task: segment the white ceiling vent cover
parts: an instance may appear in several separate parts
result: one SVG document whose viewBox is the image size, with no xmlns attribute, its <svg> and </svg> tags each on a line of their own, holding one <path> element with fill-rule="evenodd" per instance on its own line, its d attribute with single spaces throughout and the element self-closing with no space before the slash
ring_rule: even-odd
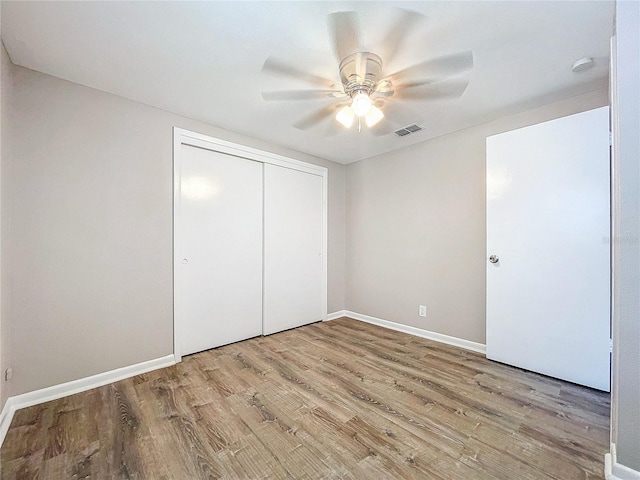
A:
<svg viewBox="0 0 640 480">
<path fill-rule="evenodd" d="M 410 125 L 399 129 L 394 132 L 397 135 L 401 137 L 404 136 L 417 132 L 423 129 L 424 128 L 416 124 L 412 124 Z"/>
</svg>

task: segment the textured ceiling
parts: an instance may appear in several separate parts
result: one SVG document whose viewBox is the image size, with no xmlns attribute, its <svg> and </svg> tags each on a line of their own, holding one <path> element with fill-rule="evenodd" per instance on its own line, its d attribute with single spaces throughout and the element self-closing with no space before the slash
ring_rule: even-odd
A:
<svg viewBox="0 0 640 480">
<path fill-rule="evenodd" d="M 422 2 L 2 2 L 2 37 L 13 63 L 147 104 L 322 158 L 344 163 L 360 160 L 480 123 L 607 86 L 609 43 L 613 30 L 614 2 L 604 1 Z M 305 81 L 265 74 L 261 66 L 270 55 L 311 73 L 339 82 L 338 62 L 332 50 L 327 27 L 327 15 L 337 11 L 358 11 L 363 51 L 383 52 L 383 39 L 397 15 L 400 7 L 423 15 L 385 72 L 398 70 L 422 61 L 471 49 L 475 67 L 462 75 L 470 84 L 460 99 L 420 101 L 398 100 L 402 114 L 393 118 L 397 127 L 416 122 L 425 129 L 404 138 L 391 134 L 376 137 L 367 130 L 341 129 L 336 136 L 325 137 L 325 124 L 303 132 L 292 125 L 332 101 L 329 97 L 305 101 L 265 102 L 260 93 L 267 90 L 311 88 Z M 579 74 L 571 71 L 572 62 L 584 56 L 595 57 L 595 68 Z"/>
</svg>

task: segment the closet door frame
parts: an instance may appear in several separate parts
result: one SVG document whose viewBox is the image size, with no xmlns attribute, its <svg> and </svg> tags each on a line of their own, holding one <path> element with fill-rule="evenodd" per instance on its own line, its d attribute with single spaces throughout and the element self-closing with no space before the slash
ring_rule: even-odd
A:
<svg viewBox="0 0 640 480">
<path fill-rule="evenodd" d="M 288 168 L 316 175 L 322 178 L 322 288 L 321 292 L 322 320 L 326 320 L 327 314 L 327 227 L 328 211 L 327 207 L 328 179 L 328 168 L 320 166 L 235 143 L 209 136 L 174 127 L 173 132 L 173 248 L 172 256 L 173 260 L 172 280 L 173 294 L 174 356 L 176 362 L 180 362 L 182 358 L 181 345 L 181 325 L 177 322 L 175 314 L 176 292 L 176 268 L 178 268 L 180 248 L 179 241 L 176 234 L 181 226 L 180 210 L 181 192 L 181 180 L 180 176 L 182 163 L 181 154 L 183 145 L 196 147 L 237 157 Z"/>
</svg>

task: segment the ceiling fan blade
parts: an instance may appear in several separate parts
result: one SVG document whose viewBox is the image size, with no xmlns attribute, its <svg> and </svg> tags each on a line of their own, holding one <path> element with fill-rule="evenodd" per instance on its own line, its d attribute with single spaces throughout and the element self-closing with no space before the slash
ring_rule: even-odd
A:
<svg viewBox="0 0 640 480">
<path fill-rule="evenodd" d="M 302 80 L 314 85 L 326 87 L 332 83 L 331 80 L 306 72 L 273 57 L 269 57 L 264 63 L 261 72 L 279 75 Z"/>
<path fill-rule="evenodd" d="M 323 132 L 324 136 L 331 137 L 335 136 L 348 130 L 343 126 L 331 115 L 331 120 L 327 121 Z"/>
<path fill-rule="evenodd" d="M 434 58 L 411 66 L 390 75 L 386 78 L 396 83 L 401 80 L 408 79 L 424 79 L 424 82 L 433 81 L 455 75 L 470 70 L 473 66 L 473 55 L 471 51 L 466 51 Z"/>
<path fill-rule="evenodd" d="M 344 92 L 337 90 L 280 90 L 276 91 L 265 91 L 261 93 L 262 96 L 265 101 L 301 101 L 328 98 L 336 98 L 341 96 L 345 96 Z"/>
<path fill-rule="evenodd" d="M 328 19 L 329 34 L 333 50 L 337 58 L 339 63 L 350 54 L 358 51 L 361 45 L 359 27 L 358 16 L 356 12 L 350 11 L 345 11 L 341 12 L 336 12 L 329 14 Z"/>
<path fill-rule="evenodd" d="M 395 90 L 391 89 L 387 90 L 377 90 L 373 93 L 371 98 L 376 99 L 374 98 L 383 97 L 391 97 L 395 94 Z"/>
<path fill-rule="evenodd" d="M 372 95 L 372 98 L 385 97 L 390 97 L 394 95 L 395 91 L 393 86 L 391 82 L 387 80 L 381 80 L 376 86 L 376 88 Z"/>
<path fill-rule="evenodd" d="M 315 126 L 327 118 L 333 115 L 341 105 L 332 104 L 318 110 L 310 115 L 296 122 L 293 126 L 301 130 L 307 130 Z"/>
<path fill-rule="evenodd" d="M 391 27 L 385 36 L 382 45 L 382 57 L 386 65 L 391 64 L 395 56 L 402 46 L 407 37 L 415 30 L 419 23 L 425 20 L 425 16 L 416 12 L 398 8 L 398 15 Z"/>
<path fill-rule="evenodd" d="M 393 97 L 402 100 L 438 100 L 455 99 L 461 97 L 470 83 L 466 80 L 450 80 L 431 83 L 426 83 L 418 82 L 411 84 L 396 85 L 396 95 Z"/>
</svg>

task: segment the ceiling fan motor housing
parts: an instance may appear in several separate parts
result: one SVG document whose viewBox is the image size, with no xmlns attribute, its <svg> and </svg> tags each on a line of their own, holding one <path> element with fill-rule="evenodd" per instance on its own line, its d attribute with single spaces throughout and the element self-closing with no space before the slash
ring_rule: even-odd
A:
<svg viewBox="0 0 640 480">
<path fill-rule="evenodd" d="M 339 67 L 341 79 L 345 93 L 352 97 L 358 93 L 363 92 L 370 96 L 374 92 L 382 74 L 382 61 L 380 57 L 370 52 L 358 52 L 345 57 L 341 62 Z"/>
</svg>

